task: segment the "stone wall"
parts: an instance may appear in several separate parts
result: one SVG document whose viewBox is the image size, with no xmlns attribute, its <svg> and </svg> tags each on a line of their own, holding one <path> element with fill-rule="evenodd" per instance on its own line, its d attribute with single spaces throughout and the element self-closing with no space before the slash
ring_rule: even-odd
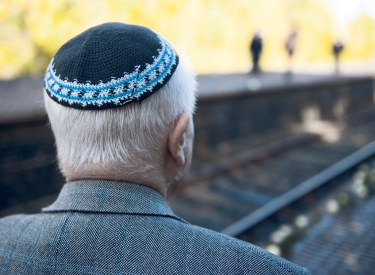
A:
<svg viewBox="0 0 375 275">
<path fill-rule="evenodd" d="M 373 105 L 373 78 L 357 78 L 323 83 L 266 89 L 254 92 L 247 90 L 240 90 L 227 94 L 200 95 L 197 111 L 195 117 L 195 149 L 194 164 L 203 161 L 208 161 L 220 153 L 233 149 L 238 144 L 245 144 L 251 146 L 258 146 L 283 136 L 292 134 L 294 126 L 303 122 L 306 111 L 312 110 L 314 116 L 318 111 L 319 119 L 337 121 L 341 117 L 350 115 Z M 53 137 L 43 112 L 39 112 L 33 117 L 31 112 L 17 122 L 0 124 L 0 210 L 41 197 L 58 192 L 64 181 L 57 167 Z"/>
<path fill-rule="evenodd" d="M 354 79 L 350 79 L 316 84 L 280 87 L 279 89 L 265 90 L 254 92 L 244 90 L 233 93 L 216 96 L 203 96 L 199 99 L 195 119 L 195 158 L 204 160 L 216 155 L 226 148 L 225 144 L 232 146 L 244 140 L 257 146 L 284 135 L 289 135 L 307 119 L 314 119 L 327 121 L 338 121 L 343 118 L 365 109 L 373 105 L 374 82 L 372 78 L 360 78 Z"/>
<path fill-rule="evenodd" d="M 63 184 L 63 179 L 57 167 L 53 137 L 49 127 L 45 123 L 32 123 L 0 126 L 0 210 L 12 206 L 41 197 L 58 192 Z"/>
</svg>

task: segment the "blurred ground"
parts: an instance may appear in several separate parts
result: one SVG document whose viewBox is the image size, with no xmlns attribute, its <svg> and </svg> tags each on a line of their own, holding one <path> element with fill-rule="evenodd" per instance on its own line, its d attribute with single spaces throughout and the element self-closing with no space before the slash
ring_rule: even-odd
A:
<svg viewBox="0 0 375 275">
<path fill-rule="evenodd" d="M 370 75 L 375 76 L 375 58 L 374 60 L 362 61 L 347 61 L 340 63 L 340 75 L 345 76 L 359 76 Z M 295 71 L 304 72 L 308 74 L 315 74 L 334 75 L 333 61 L 328 63 L 319 63 L 315 64 L 313 63 L 305 64 L 301 63 L 294 66 Z"/>
<path fill-rule="evenodd" d="M 197 79 L 199 84 L 198 91 L 198 98 L 202 96 L 208 96 L 210 97 L 238 91 L 247 92 L 251 91 L 260 92 L 267 90 L 275 90 L 291 86 L 295 86 L 312 83 L 323 83 L 328 81 L 344 79 L 350 75 L 317 74 L 265 72 L 257 74 L 244 73 L 222 74 L 208 74 L 198 75 Z M 0 81 L 0 92 L 1 96 L 0 107 L 0 124 L 7 124 L 15 122 L 29 121 L 39 117 L 44 116 L 43 97 L 42 88 L 43 90 L 43 82 L 41 78 L 22 78 L 6 81 Z"/>
<path fill-rule="evenodd" d="M 233 92 L 246 91 L 256 91 L 260 92 L 266 90 L 270 90 L 285 89 L 286 87 L 310 84 L 322 83 L 335 80 L 346 79 L 351 76 L 343 75 L 315 74 L 299 73 L 293 73 L 265 72 L 256 74 L 250 73 L 218 74 L 207 74 L 198 76 L 199 90 L 199 95 L 214 95 Z"/>
</svg>

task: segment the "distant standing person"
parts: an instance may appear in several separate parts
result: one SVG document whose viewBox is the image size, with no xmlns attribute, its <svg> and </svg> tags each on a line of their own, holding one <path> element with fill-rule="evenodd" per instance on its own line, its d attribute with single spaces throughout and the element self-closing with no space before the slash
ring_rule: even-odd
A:
<svg viewBox="0 0 375 275">
<path fill-rule="evenodd" d="M 262 37 L 260 31 L 257 31 L 254 36 L 251 42 L 250 49 L 251 52 L 253 65 L 252 70 L 251 72 L 255 73 L 260 72 L 259 63 L 260 57 L 262 50 Z"/>
<path fill-rule="evenodd" d="M 291 67 L 292 60 L 296 45 L 297 39 L 297 31 L 295 30 L 291 30 L 293 31 L 289 34 L 285 43 L 285 47 L 287 51 L 289 59 L 289 67 L 288 71 L 291 72 Z"/>
<path fill-rule="evenodd" d="M 341 54 L 342 50 L 343 52 L 344 47 L 343 43 L 339 40 L 337 40 L 337 41 L 333 43 L 333 47 L 332 48 L 335 60 L 335 73 L 339 74 L 339 58 Z"/>
</svg>

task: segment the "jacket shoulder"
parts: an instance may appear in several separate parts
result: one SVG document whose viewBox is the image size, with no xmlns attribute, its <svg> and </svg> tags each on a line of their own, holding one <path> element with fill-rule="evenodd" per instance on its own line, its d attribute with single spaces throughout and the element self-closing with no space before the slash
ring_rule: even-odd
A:
<svg viewBox="0 0 375 275">
<path fill-rule="evenodd" d="M 200 245 L 195 249 L 202 249 L 202 247 L 207 247 L 211 249 L 205 249 L 205 256 L 207 260 L 221 258 L 222 261 L 228 261 L 228 264 L 232 264 L 237 263 L 235 269 L 237 274 L 258 274 L 299 275 L 306 275 L 310 274 L 309 271 L 267 251 L 257 246 L 223 234 L 207 229 L 192 225 L 187 225 L 190 230 L 194 231 L 195 240 L 193 241 Z"/>
<path fill-rule="evenodd" d="M 21 215 L 15 215 L 4 217 L 0 219 L 0 244 L 6 242 L 11 242 L 13 238 L 17 238 L 25 229 L 31 222 L 35 220 L 35 216 L 33 215 L 23 215 L 19 214 Z"/>
</svg>

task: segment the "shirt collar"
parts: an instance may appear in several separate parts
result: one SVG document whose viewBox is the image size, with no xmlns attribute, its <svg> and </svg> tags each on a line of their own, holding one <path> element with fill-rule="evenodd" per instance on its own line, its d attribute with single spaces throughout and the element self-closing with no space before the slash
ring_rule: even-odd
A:
<svg viewBox="0 0 375 275">
<path fill-rule="evenodd" d="M 102 180 L 80 180 L 66 183 L 63 187 L 56 201 L 51 205 L 42 209 L 43 213 L 72 211 L 104 213 L 128 214 L 148 215 L 170 217 L 185 222 L 174 214 L 162 196 L 157 191 L 145 186 L 133 183 Z"/>
</svg>

